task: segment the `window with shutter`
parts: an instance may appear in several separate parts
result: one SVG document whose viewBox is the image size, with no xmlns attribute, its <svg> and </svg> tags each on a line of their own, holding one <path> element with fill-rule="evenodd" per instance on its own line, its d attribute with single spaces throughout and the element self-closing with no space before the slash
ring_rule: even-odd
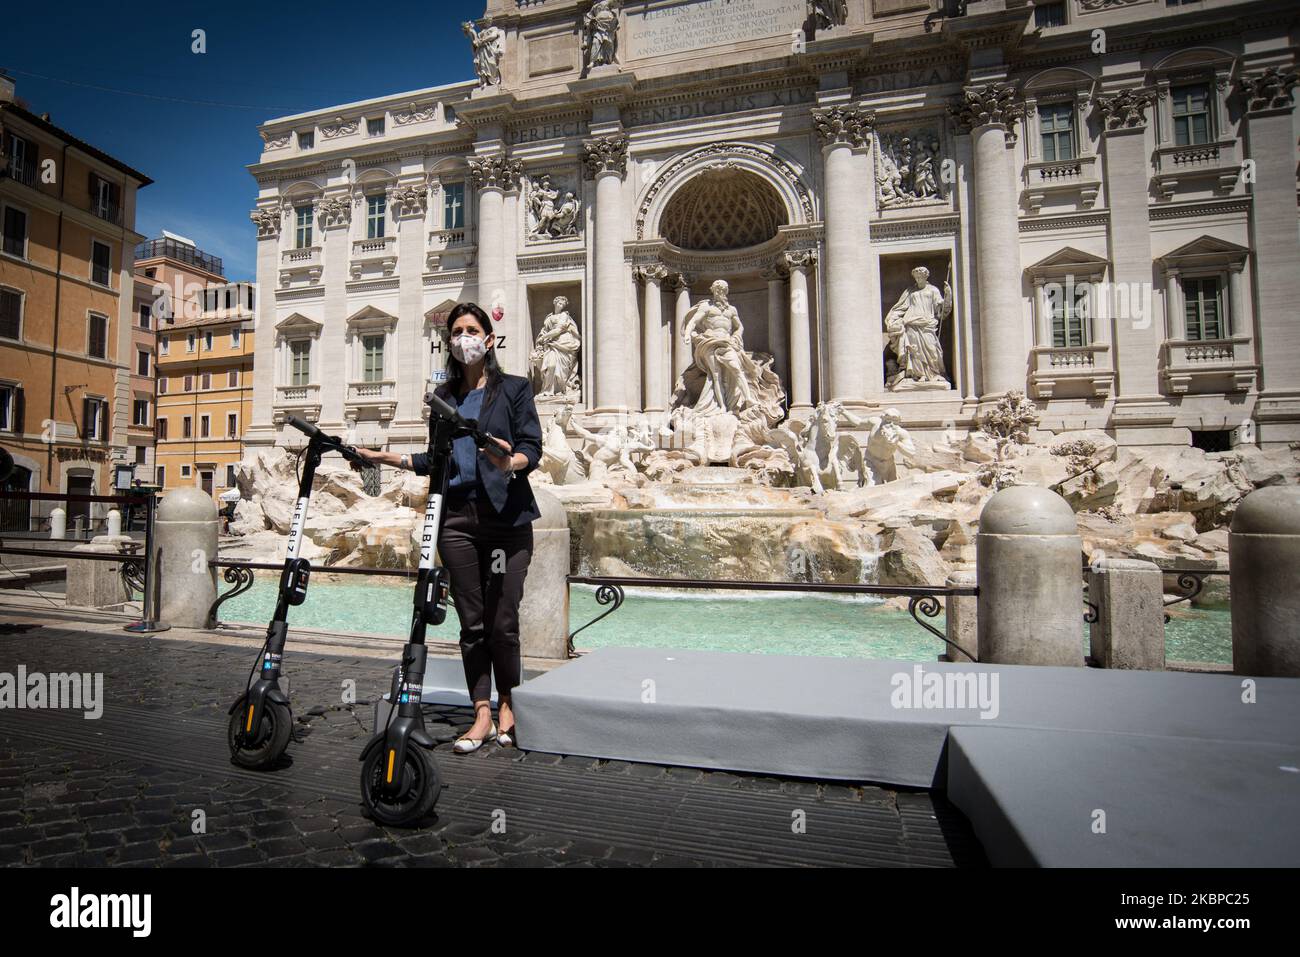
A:
<svg viewBox="0 0 1300 957">
<path fill-rule="evenodd" d="M 98 358 L 107 358 L 107 317 L 96 314 L 91 314 L 88 318 L 88 342 L 87 349 L 88 355 Z"/>
<path fill-rule="evenodd" d="M 0 386 L 0 431 L 13 431 L 15 392 L 14 388 L 9 386 Z"/>
<path fill-rule="evenodd" d="M 168 437 L 168 420 L 165 418 L 158 418 L 155 423 L 156 427 L 156 436 L 158 441 L 166 441 Z"/>
<path fill-rule="evenodd" d="M 111 286 L 111 248 L 106 244 L 92 240 L 92 264 L 91 277 L 92 281 L 100 285 Z"/>
<path fill-rule="evenodd" d="M 21 336 L 21 316 L 23 301 L 22 294 L 15 290 L 7 288 L 0 288 L 0 338 L 19 340 Z"/>
<path fill-rule="evenodd" d="M 1220 284 L 1217 277 L 1183 279 L 1183 288 L 1185 309 L 1186 339 L 1192 341 L 1219 339 L 1225 336 L 1225 326 L 1223 320 Z"/>
<path fill-rule="evenodd" d="M 26 258 L 27 248 L 28 217 L 26 212 L 15 207 L 5 205 L 3 215 L 3 251 L 10 255 L 21 258 Z"/>
</svg>

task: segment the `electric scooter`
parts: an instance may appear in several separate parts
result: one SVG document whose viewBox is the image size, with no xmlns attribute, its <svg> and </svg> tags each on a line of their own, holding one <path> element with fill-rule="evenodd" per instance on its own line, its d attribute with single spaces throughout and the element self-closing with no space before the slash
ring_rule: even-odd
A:
<svg viewBox="0 0 1300 957">
<path fill-rule="evenodd" d="M 287 631 L 287 608 L 300 605 L 305 601 L 311 570 L 310 561 L 298 557 L 315 471 L 326 451 L 337 451 L 350 463 L 367 464 L 354 448 L 295 417 L 289 417 L 288 424 L 308 436 L 309 442 L 302 459 L 297 503 L 291 520 L 286 558 L 280 579 L 276 608 L 268 627 L 266 639 L 250 674 L 246 690 L 229 708 L 228 741 L 233 763 L 244 768 L 260 770 L 273 766 L 285 752 L 292 734 L 293 719 L 288 696 L 281 689 L 279 681 Z M 254 681 L 253 674 L 260 669 L 260 673 Z"/>
<path fill-rule="evenodd" d="M 420 558 L 410 635 L 392 683 L 388 723 L 371 738 L 360 756 L 362 801 L 374 820 L 385 825 L 402 826 L 419 821 L 432 810 L 443 787 L 432 752 L 436 743 L 425 728 L 421 705 L 427 650 L 425 643 L 427 625 L 441 625 L 446 617 L 449 581 L 445 568 L 436 561 L 435 553 L 449 478 L 453 439 L 463 435 L 473 435 L 477 446 L 496 445 L 496 438 L 478 428 L 477 420 L 463 418 L 458 411 L 431 392 L 423 399 L 430 407 L 430 490 L 420 542 Z"/>
</svg>

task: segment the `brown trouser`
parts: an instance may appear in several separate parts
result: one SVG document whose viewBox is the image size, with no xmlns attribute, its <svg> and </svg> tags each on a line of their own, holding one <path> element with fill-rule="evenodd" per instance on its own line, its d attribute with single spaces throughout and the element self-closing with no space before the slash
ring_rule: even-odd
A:
<svg viewBox="0 0 1300 957">
<path fill-rule="evenodd" d="M 439 553 L 450 577 L 450 590 L 460 622 L 460 644 L 468 691 L 473 702 L 489 701 L 493 672 L 498 693 L 507 696 L 520 682 L 519 607 L 533 547 L 533 530 L 530 522 L 516 527 L 502 522 L 489 502 L 472 498 L 459 505 L 449 500 L 439 540 Z"/>
</svg>

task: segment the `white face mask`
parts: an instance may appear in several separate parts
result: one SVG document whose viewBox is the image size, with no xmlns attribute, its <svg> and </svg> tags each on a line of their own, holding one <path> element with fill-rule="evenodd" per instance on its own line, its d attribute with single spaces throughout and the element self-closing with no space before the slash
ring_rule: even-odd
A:
<svg viewBox="0 0 1300 957">
<path fill-rule="evenodd" d="M 483 359 L 487 352 L 487 347 L 483 338 L 469 333 L 464 333 L 452 339 L 451 344 L 452 355 L 463 364 L 472 365 Z"/>
</svg>

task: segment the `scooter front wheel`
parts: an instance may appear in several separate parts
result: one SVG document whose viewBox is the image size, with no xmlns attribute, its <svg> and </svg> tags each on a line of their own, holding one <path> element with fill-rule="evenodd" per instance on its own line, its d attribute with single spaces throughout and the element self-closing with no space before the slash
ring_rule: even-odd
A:
<svg viewBox="0 0 1300 957">
<path fill-rule="evenodd" d="M 228 724 L 228 742 L 234 763 L 243 768 L 255 770 L 264 770 L 275 764 L 286 751 L 291 735 L 292 721 L 290 709 L 285 705 L 270 701 L 265 702 L 257 728 L 251 731 L 247 729 L 248 711 L 246 694 L 235 705 Z"/>
<path fill-rule="evenodd" d="M 388 750 L 384 747 L 375 747 L 363 763 L 361 785 L 363 803 L 373 819 L 382 824 L 392 826 L 403 826 L 415 823 L 425 817 L 434 807 L 442 787 L 436 763 L 431 755 L 424 748 L 413 745 L 408 747 L 400 774 L 400 787 L 394 795 L 385 794 L 383 788 Z"/>
</svg>

